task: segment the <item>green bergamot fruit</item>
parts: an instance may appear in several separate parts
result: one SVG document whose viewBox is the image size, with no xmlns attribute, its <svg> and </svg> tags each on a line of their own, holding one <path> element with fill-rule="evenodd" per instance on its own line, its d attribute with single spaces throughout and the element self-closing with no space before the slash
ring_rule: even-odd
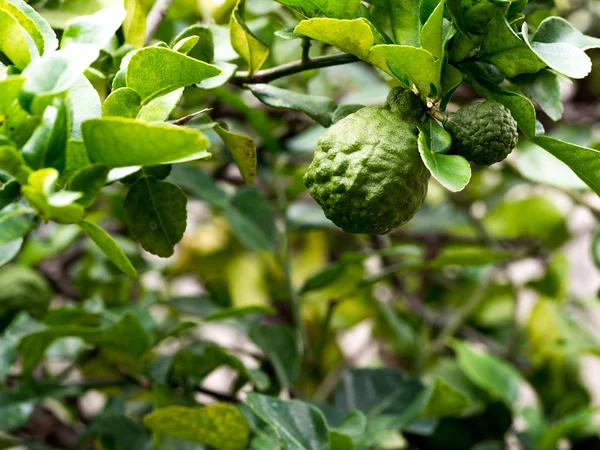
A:
<svg viewBox="0 0 600 450">
<path fill-rule="evenodd" d="M 323 209 L 327 217 L 347 233 L 384 234 L 406 223 L 415 215 L 426 195 L 430 173 L 421 160 L 417 147 L 418 125 L 424 114 L 423 104 L 411 91 L 395 87 L 389 94 L 385 105 L 363 108 L 332 126 L 319 140 L 312 163 L 304 179 L 311 195 Z"/>
<path fill-rule="evenodd" d="M 468 160 L 480 165 L 488 165 L 504 160 L 517 144 L 518 138 L 517 125 L 510 112 L 504 105 L 493 101 L 488 101 L 481 103 L 475 103 L 463 107 L 451 116 L 445 125 L 446 130 L 451 134 L 462 156 Z"/>
</svg>

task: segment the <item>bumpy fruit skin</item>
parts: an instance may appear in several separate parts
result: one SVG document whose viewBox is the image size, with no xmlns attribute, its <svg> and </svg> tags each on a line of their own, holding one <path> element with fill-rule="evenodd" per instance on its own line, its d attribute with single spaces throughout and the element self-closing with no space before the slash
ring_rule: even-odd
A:
<svg viewBox="0 0 600 450">
<path fill-rule="evenodd" d="M 508 156 L 518 142 L 518 134 L 517 125 L 510 112 L 504 105 L 491 101 L 464 106 L 450 117 L 445 127 L 452 136 L 462 156 L 480 165 L 490 165 L 503 160 Z"/>
<path fill-rule="evenodd" d="M 397 87 L 390 92 L 386 106 L 366 107 L 348 116 L 330 128 L 319 140 L 313 161 L 304 179 L 311 195 L 323 209 L 327 217 L 347 233 L 384 234 L 408 222 L 415 214 L 425 198 L 430 174 L 420 158 L 417 142 L 417 126 L 424 114 L 423 105 L 413 93 Z"/>
</svg>

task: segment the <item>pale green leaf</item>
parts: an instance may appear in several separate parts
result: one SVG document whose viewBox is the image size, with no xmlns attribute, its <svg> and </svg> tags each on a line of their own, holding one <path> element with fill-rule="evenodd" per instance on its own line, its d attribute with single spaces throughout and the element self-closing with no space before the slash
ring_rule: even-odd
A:
<svg viewBox="0 0 600 450">
<path fill-rule="evenodd" d="M 35 215 L 32 209 L 22 204 L 14 203 L 0 210 L 0 245 L 6 244 L 22 237 L 32 228 L 35 222 Z"/>
<path fill-rule="evenodd" d="M 19 252 L 23 244 L 23 238 L 19 238 L 2 244 L 0 244 L 0 268 L 10 262 Z M 0 210 L 0 216 L 3 214 Z"/>
<path fill-rule="evenodd" d="M 245 182 L 249 185 L 253 183 L 256 175 L 257 163 L 257 151 L 255 142 L 251 137 L 241 134 L 232 132 L 220 125 L 215 128 L 216 132 L 221 138 L 231 153 L 235 162 L 238 167 Z"/>
<path fill-rule="evenodd" d="M 182 238 L 186 228 L 187 220 L 187 212 L 186 208 L 187 198 L 179 187 L 171 183 L 159 180 L 153 177 L 141 177 L 130 189 L 124 202 L 124 218 L 129 230 L 134 238 L 140 242 L 143 248 L 149 252 L 162 257 L 170 257 L 174 252 L 174 247 Z"/>
<path fill-rule="evenodd" d="M 86 221 L 82 221 L 77 224 L 98 246 L 114 264 L 132 279 L 137 279 L 137 272 L 131 263 L 129 259 L 123 252 L 118 245 L 110 235 L 96 224 Z"/>
<path fill-rule="evenodd" d="M 162 122 L 167 120 L 176 108 L 180 101 L 183 95 L 184 88 L 182 88 L 165 95 L 154 99 L 142 107 L 138 115 L 138 119 L 148 122 Z"/>
<path fill-rule="evenodd" d="M 25 110 L 39 114 L 50 104 L 55 97 L 66 92 L 72 86 L 76 83 L 80 76 L 96 59 L 99 53 L 98 47 L 87 44 L 71 44 L 67 48 L 59 50 L 49 55 L 36 60 L 29 65 L 22 74 L 27 78 L 19 96 L 19 101 Z"/>
<path fill-rule="evenodd" d="M 421 130 L 419 134 L 418 143 L 419 152 L 424 163 L 431 173 L 444 187 L 452 192 L 457 192 L 462 190 L 469 182 L 471 175 L 470 165 L 464 158 L 458 155 L 445 155 L 431 150 L 430 139 L 427 133 Z"/>
<path fill-rule="evenodd" d="M 150 124 L 130 119 L 112 117 L 104 119 L 95 119 L 84 122 L 82 126 L 83 138 L 91 161 L 105 164 L 111 167 L 146 166 L 166 164 L 210 157 L 210 153 L 204 151 L 209 145 L 208 139 L 198 131 L 173 125 L 160 123 Z"/>
<path fill-rule="evenodd" d="M 126 82 L 128 87 L 137 91 L 142 100 L 143 106 L 155 98 L 169 93 L 183 87 L 199 83 L 206 79 L 220 75 L 221 71 L 217 67 L 187 56 L 183 54 L 166 48 L 156 47 L 148 47 L 134 53 L 127 66 Z"/>
<path fill-rule="evenodd" d="M 233 404 L 218 403 L 207 406 L 196 407 L 171 406 L 159 409 L 144 417 L 143 421 L 145 426 L 158 433 L 184 440 L 196 442 L 208 445 L 216 450 L 247 450 L 250 433 L 249 425 L 243 415 Z"/>
<path fill-rule="evenodd" d="M 87 44 L 92 44 L 97 46 L 101 49 L 107 45 L 120 27 L 124 20 L 126 15 L 125 9 L 121 7 L 113 7 L 104 9 L 91 15 L 79 17 L 69 22 L 61 37 L 61 49 L 74 43 Z"/>
<path fill-rule="evenodd" d="M 245 60 L 248 65 L 248 72 L 251 74 L 259 70 L 266 60 L 269 55 L 269 47 L 261 41 L 253 34 L 244 21 L 244 12 L 245 0 L 238 0 L 238 1 L 232 13 L 230 21 L 230 38 L 231 44 L 235 51 Z"/>
<path fill-rule="evenodd" d="M 71 87 L 68 92 L 66 100 L 68 111 L 68 137 L 71 139 L 82 140 L 81 125 L 84 121 L 91 119 L 102 117 L 102 104 L 98 93 L 91 83 L 84 75 L 80 75 L 77 80 Z"/>
<path fill-rule="evenodd" d="M 586 50 L 600 47 L 600 39 L 598 38 L 585 35 L 562 17 L 553 16 L 547 18 L 541 22 L 536 31 L 532 41 L 543 43 L 550 43 L 561 42 L 570 44 L 582 50 Z"/>
<path fill-rule="evenodd" d="M 575 174 L 589 186 L 595 192 L 600 196 L 600 150 L 585 147 L 565 142 L 549 136 L 538 136 L 533 139 L 533 142 L 556 157 L 572 169 Z"/>
<path fill-rule="evenodd" d="M 203 80 L 201 83 L 197 84 L 197 87 L 203 89 L 213 89 L 220 86 L 224 85 L 226 83 L 234 76 L 237 69 L 237 65 L 230 63 L 222 61 L 217 61 L 213 64 L 222 71 L 221 75 Z"/>
<path fill-rule="evenodd" d="M 144 46 L 146 30 L 146 19 L 144 9 L 140 0 L 125 0 L 125 6 L 127 13 L 123 24 L 123 28 L 126 43 L 135 48 L 140 48 Z"/>
</svg>

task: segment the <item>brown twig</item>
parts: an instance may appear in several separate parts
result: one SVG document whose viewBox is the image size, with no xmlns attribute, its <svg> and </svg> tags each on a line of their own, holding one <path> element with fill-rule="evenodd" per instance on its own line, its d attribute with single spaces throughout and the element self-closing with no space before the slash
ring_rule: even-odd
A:
<svg viewBox="0 0 600 450">
<path fill-rule="evenodd" d="M 300 60 L 269 69 L 262 70 L 250 75 L 245 72 L 238 72 L 231 78 L 230 82 L 237 85 L 268 83 L 279 78 L 309 70 L 322 68 L 351 63 L 361 60 L 356 56 L 344 53 L 337 53 L 335 54 L 316 57 L 305 60 Z"/>
<path fill-rule="evenodd" d="M 160 25 L 166 16 L 169 10 L 173 4 L 175 0 L 157 0 L 147 16 L 146 28 L 145 43 L 146 46 L 152 38 Z"/>
</svg>

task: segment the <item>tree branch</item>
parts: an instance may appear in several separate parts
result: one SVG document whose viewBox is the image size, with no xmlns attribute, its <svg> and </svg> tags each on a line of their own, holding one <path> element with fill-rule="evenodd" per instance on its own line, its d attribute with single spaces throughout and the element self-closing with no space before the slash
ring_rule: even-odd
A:
<svg viewBox="0 0 600 450">
<path fill-rule="evenodd" d="M 147 16 L 146 28 L 145 45 L 147 45 L 154 35 L 156 31 L 166 16 L 170 8 L 173 4 L 175 0 L 157 0 Z"/>
<path fill-rule="evenodd" d="M 287 76 L 309 70 L 334 66 L 361 61 L 357 56 L 344 53 L 335 53 L 337 54 L 321 56 L 313 58 L 309 58 L 304 61 L 300 60 L 272 68 L 259 71 L 249 76 L 246 72 L 238 72 L 231 78 L 230 82 L 237 85 L 266 83 Z"/>
</svg>

